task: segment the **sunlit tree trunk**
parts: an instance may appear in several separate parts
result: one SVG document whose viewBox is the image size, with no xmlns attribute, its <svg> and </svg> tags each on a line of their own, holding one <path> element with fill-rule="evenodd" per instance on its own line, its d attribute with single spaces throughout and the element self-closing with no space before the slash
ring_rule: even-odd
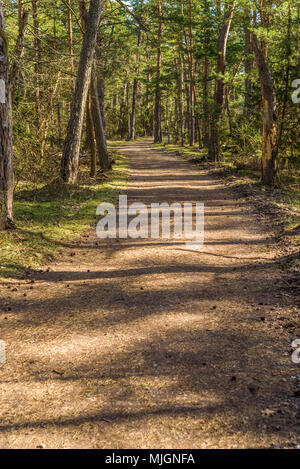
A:
<svg viewBox="0 0 300 469">
<path fill-rule="evenodd" d="M 70 183 L 75 183 L 77 179 L 79 163 L 79 157 L 81 137 L 82 128 L 85 108 L 90 81 L 98 28 L 102 6 L 102 0 L 91 0 L 89 12 L 87 18 L 87 26 L 83 41 L 78 70 L 75 89 L 71 105 L 71 111 L 68 125 L 67 134 L 63 150 L 63 154 L 61 166 L 61 176 L 64 181 Z"/>
</svg>

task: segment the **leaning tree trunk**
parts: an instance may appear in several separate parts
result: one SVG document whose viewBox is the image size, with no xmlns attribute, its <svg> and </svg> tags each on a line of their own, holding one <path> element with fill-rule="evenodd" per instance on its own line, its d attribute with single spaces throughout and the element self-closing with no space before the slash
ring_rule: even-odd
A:
<svg viewBox="0 0 300 469">
<path fill-rule="evenodd" d="M 12 150 L 12 125 L 11 102 L 9 76 L 8 47 L 7 39 L 4 28 L 4 18 L 2 1 L 0 0 L 0 33 L 1 38 L 0 43 L 0 126 L 0 229 L 5 229 L 14 227 L 13 218 L 13 179 Z"/>
<path fill-rule="evenodd" d="M 260 79 L 262 96 L 263 110 L 263 137 L 262 160 L 262 181 L 267 184 L 273 184 L 275 179 L 276 171 L 276 159 L 278 151 L 277 140 L 277 127 L 276 104 L 276 96 L 271 73 L 262 50 L 260 49 L 256 35 L 253 32 L 252 37 L 252 43 Z"/>
<path fill-rule="evenodd" d="M 95 47 L 100 16 L 102 8 L 102 0 L 91 0 L 89 12 L 87 18 L 87 26 L 83 41 L 78 70 L 75 89 L 71 105 L 71 111 L 68 125 L 67 134 L 64 146 L 61 167 L 61 176 L 64 181 L 68 183 L 75 183 L 77 179 L 79 163 L 79 157 L 81 137 L 85 108 L 90 81 L 93 60 L 95 51 Z"/>
</svg>

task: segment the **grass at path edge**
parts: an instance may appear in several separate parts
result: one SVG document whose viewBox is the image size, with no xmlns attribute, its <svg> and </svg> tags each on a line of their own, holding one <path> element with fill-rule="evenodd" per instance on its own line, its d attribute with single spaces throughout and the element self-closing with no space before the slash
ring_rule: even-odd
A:
<svg viewBox="0 0 300 469">
<path fill-rule="evenodd" d="M 20 184 L 15 193 L 14 210 L 17 229 L 0 233 L 0 277 L 21 277 L 26 269 L 36 269 L 52 261 L 59 256 L 66 244 L 79 238 L 82 233 L 86 232 L 96 219 L 96 206 L 103 202 L 116 203 L 119 196 L 126 187 L 127 177 L 129 168 L 126 158 L 122 155 L 113 151 L 115 163 L 111 171 L 104 176 L 100 175 L 95 178 L 89 177 L 89 170 L 86 165 L 82 165 L 78 184 L 71 186 L 62 186 L 56 182 L 46 185 L 30 185 L 26 183 Z"/>
</svg>

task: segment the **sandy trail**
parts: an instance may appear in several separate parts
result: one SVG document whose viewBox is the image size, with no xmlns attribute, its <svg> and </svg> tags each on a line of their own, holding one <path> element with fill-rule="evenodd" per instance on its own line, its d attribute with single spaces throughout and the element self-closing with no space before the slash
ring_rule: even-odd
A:
<svg viewBox="0 0 300 469">
<path fill-rule="evenodd" d="M 130 158 L 131 172 L 127 193 L 130 202 L 205 202 L 205 244 L 200 251 L 191 251 L 179 240 L 98 240 L 94 228 L 76 244 L 67 248 L 63 257 L 46 272 L 33 272 L 29 279 L 15 282 L 18 289 L 9 300 L 6 283 L 0 289 L 2 305 L 11 307 L 11 311 L 0 314 L 1 338 L 7 342 L 7 364 L 0 369 L 1 420 L 0 425 L 0 444 L 2 448 L 153 448 L 256 448 L 285 444 L 296 437 L 289 397 L 292 368 L 288 332 L 278 328 L 279 317 L 287 317 L 291 307 L 289 298 L 281 295 L 275 284 L 282 275 L 276 264 L 267 233 L 260 226 L 245 200 L 233 194 L 204 170 L 197 170 L 184 160 L 166 154 L 144 141 L 125 144 L 119 149 Z"/>
</svg>

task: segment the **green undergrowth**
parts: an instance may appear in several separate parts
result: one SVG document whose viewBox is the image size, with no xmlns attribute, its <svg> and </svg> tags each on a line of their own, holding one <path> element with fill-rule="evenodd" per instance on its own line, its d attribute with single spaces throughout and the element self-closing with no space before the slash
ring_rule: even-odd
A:
<svg viewBox="0 0 300 469">
<path fill-rule="evenodd" d="M 48 184 L 29 184 L 25 182 L 19 183 L 15 193 L 14 212 L 17 229 L 0 233 L 0 276 L 21 276 L 25 269 L 32 268 L 37 268 L 54 260 L 68 243 L 75 240 L 90 227 L 96 219 L 96 208 L 99 203 L 104 202 L 116 203 L 119 195 L 125 189 L 128 171 L 128 164 L 125 157 L 111 150 L 115 161 L 112 170 L 104 175 L 100 173 L 94 178 L 90 178 L 88 165 L 82 165 L 77 185 L 66 185 L 56 180 Z"/>
</svg>

